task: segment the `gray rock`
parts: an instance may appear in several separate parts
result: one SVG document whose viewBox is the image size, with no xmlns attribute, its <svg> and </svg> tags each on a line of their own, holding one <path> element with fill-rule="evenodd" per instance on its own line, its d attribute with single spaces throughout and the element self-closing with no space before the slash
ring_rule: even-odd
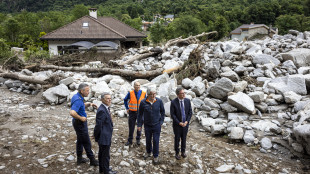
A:
<svg viewBox="0 0 310 174">
<path fill-rule="evenodd" d="M 163 74 L 158 76 L 151 81 L 151 83 L 153 83 L 157 85 L 158 86 L 163 83 L 164 83 L 168 82 L 169 78 L 168 74 L 166 73 Z"/>
<path fill-rule="evenodd" d="M 91 86 L 91 90 L 93 94 L 94 93 L 95 98 L 96 97 L 100 96 L 103 92 L 106 92 L 112 94 L 112 92 L 108 85 L 105 81 L 101 81 L 97 83 L 96 84 Z"/>
<path fill-rule="evenodd" d="M 293 129 L 293 133 L 296 138 L 297 142 L 301 144 L 306 150 L 307 154 L 310 155 L 310 145 L 309 147 L 310 141 L 310 124 L 303 124 L 305 125 L 300 125 L 298 126 Z"/>
<path fill-rule="evenodd" d="M 62 84 L 58 85 L 58 86 L 47 89 L 46 91 L 42 93 L 43 98 L 47 100 L 50 104 L 53 103 L 57 104 L 58 102 L 58 97 L 68 97 L 70 94 L 70 92 L 67 86 L 63 84 Z"/>
<path fill-rule="evenodd" d="M 255 108 L 253 100 L 247 95 L 245 93 L 239 92 L 237 94 L 229 96 L 228 99 L 228 103 L 237 108 L 247 113 L 251 114 L 255 114 L 256 111 Z"/>
<path fill-rule="evenodd" d="M 296 152 L 303 153 L 304 151 L 304 149 L 302 145 L 298 143 L 292 143 L 292 147 Z"/>
<path fill-rule="evenodd" d="M 295 69 L 296 67 L 293 61 L 291 60 L 286 60 L 288 61 L 283 62 L 282 67 L 286 69 Z"/>
<path fill-rule="evenodd" d="M 308 101 L 299 101 L 294 104 L 294 111 L 297 112 L 301 111 L 301 110 L 305 109 L 305 106 L 310 103 L 310 100 L 306 100 Z"/>
<path fill-rule="evenodd" d="M 158 91 L 157 94 L 159 96 L 169 96 L 169 95 L 175 87 L 175 82 L 172 78 L 172 80 L 170 80 L 167 82 L 159 85 Z"/>
<path fill-rule="evenodd" d="M 292 91 L 286 91 L 288 92 L 284 92 L 283 96 L 284 95 L 285 102 L 289 104 L 293 104 L 301 100 L 302 96 L 299 95 Z"/>
<path fill-rule="evenodd" d="M 243 129 L 239 127 L 233 127 L 232 126 L 231 131 L 228 135 L 229 138 L 233 140 L 239 140 L 243 139 L 244 133 Z"/>
<path fill-rule="evenodd" d="M 226 131 L 226 127 L 224 125 L 220 124 L 214 124 L 216 125 L 212 125 L 211 128 L 211 134 L 214 135 L 220 135 L 225 133 Z"/>
<path fill-rule="evenodd" d="M 218 81 L 212 86 L 209 89 L 209 94 L 215 98 L 220 99 L 225 99 L 227 97 L 227 93 L 230 92 L 232 92 L 234 88 L 232 81 L 230 79 L 223 77 L 225 78 L 222 78 Z"/>
<path fill-rule="evenodd" d="M 280 63 L 280 61 L 272 56 L 271 55 L 263 54 L 256 54 L 253 58 L 252 62 L 256 65 L 257 64 L 262 64 L 262 65 L 264 64 L 271 63 L 271 62 L 276 65 L 279 65 Z"/>
<path fill-rule="evenodd" d="M 298 49 L 294 49 L 286 53 L 282 53 L 281 55 L 283 60 L 285 61 L 290 60 L 292 60 L 297 67 L 308 66 L 310 65 L 310 49 L 304 48 L 296 48 Z"/>
<path fill-rule="evenodd" d="M 244 135 L 243 139 L 246 144 L 253 144 L 254 142 L 255 136 L 254 135 L 254 131 L 252 130 L 246 130 L 244 134 Z"/>
<path fill-rule="evenodd" d="M 276 124 L 271 122 L 272 121 L 266 120 L 260 120 L 256 122 L 252 122 L 251 127 L 252 127 L 257 130 L 268 132 L 269 132 L 271 127 L 275 127 L 277 126 Z"/>
<path fill-rule="evenodd" d="M 267 150 L 272 148 L 272 143 L 270 139 L 266 137 L 265 137 L 261 139 L 260 143 L 262 148 L 266 149 Z"/>
<path fill-rule="evenodd" d="M 18 80 L 9 80 L 11 79 L 7 80 L 4 82 L 4 85 L 8 86 L 6 87 L 10 89 L 11 88 L 17 87 L 17 88 L 21 86 L 22 84 L 22 82 Z"/>
<path fill-rule="evenodd" d="M 21 74 L 29 76 L 32 76 L 33 74 L 33 72 L 27 69 L 23 69 L 21 72 Z"/>
<path fill-rule="evenodd" d="M 198 108 L 200 108 L 203 104 L 204 106 L 204 103 L 201 99 L 197 98 L 193 98 L 195 99 L 192 99 L 192 101 L 195 107 Z"/>
<path fill-rule="evenodd" d="M 228 120 L 248 120 L 249 116 L 249 114 L 245 113 L 228 113 Z"/>
<path fill-rule="evenodd" d="M 67 78 L 60 81 L 59 80 L 59 84 L 63 84 L 68 86 L 69 85 L 73 83 L 74 81 L 72 77 L 69 77 Z"/>
<path fill-rule="evenodd" d="M 237 92 L 235 93 L 239 92 L 243 92 L 246 88 L 248 85 L 249 84 L 245 81 L 237 81 L 239 82 L 235 83 L 234 88 L 234 92 Z"/>
<path fill-rule="evenodd" d="M 218 117 L 219 113 L 218 110 L 211 110 L 210 113 L 210 117 L 214 118 Z"/>
<path fill-rule="evenodd" d="M 306 84 L 305 79 L 303 75 L 290 75 L 283 77 L 279 77 L 272 80 L 268 83 L 268 87 L 272 88 L 281 92 L 282 93 L 289 92 L 287 91 L 292 91 L 298 94 L 302 95 L 306 95 L 307 93 Z"/>
<path fill-rule="evenodd" d="M 180 66 L 180 65 L 177 61 L 173 60 L 168 60 L 164 63 L 166 64 L 162 67 L 166 70 L 176 68 Z"/>
<path fill-rule="evenodd" d="M 302 75 L 306 74 L 309 74 L 310 72 L 310 67 L 300 67 L 298 70 L 298 74 L 304 74 Z"/>
<path fill-rule="evenodd" d="M 259 103 L 263 101 L 264 99 L 264 92 L 258 91 L 254 91 L 256 92 L 252 92 L 248 94 L 249 96 L 250 97 L 251 97 L 254 102 Z"/>
<path fill-rule="evenodd" d="M 202 95 L 205 91 L 206 89 L 205 84 L 201 81 L 201 77 L 196 77 L 193 81 L 192 85 L 191 86 L 191 90 L 198 96 Z"/>
<path fill-rule="evenodd" d="M 232 170 L 235 166 L 233 165 L 228 165 L 224 164 L 226 165 L 221 165 L 221 166 L 215 169 L 217 171 L 221 173 L 226 173 Z"/>
<path fill-rule="evenodd" d="M 193 83 L 192 80 L 188 79 L 190 78 L 186 78 L 182 80 L 182 86 L 187 89 L 189 89 L 190 88 L 192 83 Z"/>
<path fill-rule="evenodd" d="M 226 101 L 227 102 L 225 102 L 221 104 L 220 105 L 220 106 L 224 111 L 228 113 L 235 112 L 237 111 L 237 108 L 236 108 L 231 105 Z"/>
<path fill-rule="evenodd" d="M 205 105 L 209 106 L 211 108 L 218 108 L 219 110 L 220 106 L 217 102 L 216 102 L 213 100 L 209 98 L 205 98 L 204 101 Z"/>
<path fill-rule="evenodd" d="M 239 77 L 237 73 L 233 71 L 229 71 L 219 74 L 223 77 L 225 77 L 235 82 L 239 81 L 240 78 Z"/>
<path fill-rule="evenodd" d="M 165 115 L 169 117 L 172 116 L 170 114 L 170 110 L 171 102 L 168 102 L 164 104 L 165 111 Z"/>
</svg>

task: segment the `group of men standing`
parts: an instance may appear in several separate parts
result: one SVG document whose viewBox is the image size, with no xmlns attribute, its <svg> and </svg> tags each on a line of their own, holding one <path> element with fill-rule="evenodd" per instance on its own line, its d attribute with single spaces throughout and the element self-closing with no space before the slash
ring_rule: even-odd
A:
<svg viewBox="0 0 310 174">
<path fill-rule="evenodd" d="M 118 172 L 112 170 L 109 166 L 111 141 L 113 129 L 113 123 L 109 107 L 111 104 L 111 95 L 107 93 L 103 93 L 101 96 L 102 103 L 98 109 L 96 115 L 96 124 L 94 130 L 94 137 L 99 146 L 99 152 L 98 156 L 99 162 L 95 160 L 93 152 L 91 150 L 91 142 L 88 134 L 87 121 L 87 116 L 85 110 L 85 106 L 92 106 L 96 108 L 98 107 L 93 104 L 84 104 L 84 97 L 88 96 L 89 92 L 89 86 L 85 84 L 80 84 L 77 94 L 72 97 L 71 104 L 71 109 L 70 114 L 73 118 L 72 122 L 77 136 L 76 148 L 77 160 L 77 164 L 86 163 L 87 159 L 82 158 L 83 146 L 90 161 L 90 165 L 97 166 L 99 165 L 99 172 L 106 174 L 114 174 Z M 159 140 L 161 131 L 161 127 L 164 121 L 165 115 L 165 110 L 162 100 L 156 97 L 156 88 L 148 88 L 147 92 L 140 90 L 140 82 L 134 82 L 134 90 L 128 92 L 128 93 L 124 99 L 124 104 L 129 115 L 128 122 L 129 133 L 127 141 L 125 145 L 128 146 L 133 144 L 133 134 L 137 123 L 136 144 L 140 146 L 141 132 L 142 126 L 144 125 L 145 136 L 146 140 L 146 151 L 144 156 L 145 160 L 153 154 L 154 162 L 156 165 L 159 161 Z M 175 158 L 179 160 L 188 156 L 185 154 L 186 147 L 186 140 L 189 124 L 192 114 L 191 101 L 185 97 L 184 89 L 180 87 L 176 89 L 177 98 L 171 101 L 170 112 L 173 122 Z M 181 141 L 181 157 L 180 154 L 180 147 L 179 149 L 180 139 Z"/>
</svg>

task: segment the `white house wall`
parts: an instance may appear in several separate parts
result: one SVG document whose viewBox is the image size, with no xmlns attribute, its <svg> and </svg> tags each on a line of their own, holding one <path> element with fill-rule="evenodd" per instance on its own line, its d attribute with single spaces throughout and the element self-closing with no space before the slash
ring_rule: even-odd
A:
<svg viewBox="0 0 310 174">
<path fill-rule="evenodd" d="M 58 51 L 59 51 L 57 47 L 60 46 L 68 46 L 79 41 L 80 40 L 76 40 L 74 41 L 48 41 L 49 49 L 50 56 L 51 55 L 59 55 Z M 120 45 L 120 42 L 121 41 L 116 40 L 118 41 L 111 41 L 117 44 Z M 93 43 L 99 43 L 100 41 L 96 42 Z M 119 49 L 120 49 L 120 47 L 119 45 Z"/>
</svg>

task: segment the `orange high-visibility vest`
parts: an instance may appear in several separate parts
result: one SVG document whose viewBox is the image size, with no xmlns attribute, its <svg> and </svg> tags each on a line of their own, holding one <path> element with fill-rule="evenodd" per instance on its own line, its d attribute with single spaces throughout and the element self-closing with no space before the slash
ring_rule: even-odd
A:
<svg viewBox="0 0 310 174">
<path fill-rule="evenodd" d="M 130 91 L 130 101 L 128 102 L 129 110 L 132 111 L 137 111 L 141 101 L 145 98 L 145 96 L 146 92 L 144 91 L 142 91 L 138 102 L 137 103 L 137 99 L 135 95 L 134 90 Z"/>
</svg>

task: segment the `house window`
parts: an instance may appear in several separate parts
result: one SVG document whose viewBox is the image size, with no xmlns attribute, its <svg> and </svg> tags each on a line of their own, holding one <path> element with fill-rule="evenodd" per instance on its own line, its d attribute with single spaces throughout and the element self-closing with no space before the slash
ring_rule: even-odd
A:
<svg viewBox="0 0 310 174">
<path fill-rule="evenodd" d="M 89 27 L 89 23 L 87 22 L 83 22 L 83 28 L 88 28 Z"/>
</svg>

